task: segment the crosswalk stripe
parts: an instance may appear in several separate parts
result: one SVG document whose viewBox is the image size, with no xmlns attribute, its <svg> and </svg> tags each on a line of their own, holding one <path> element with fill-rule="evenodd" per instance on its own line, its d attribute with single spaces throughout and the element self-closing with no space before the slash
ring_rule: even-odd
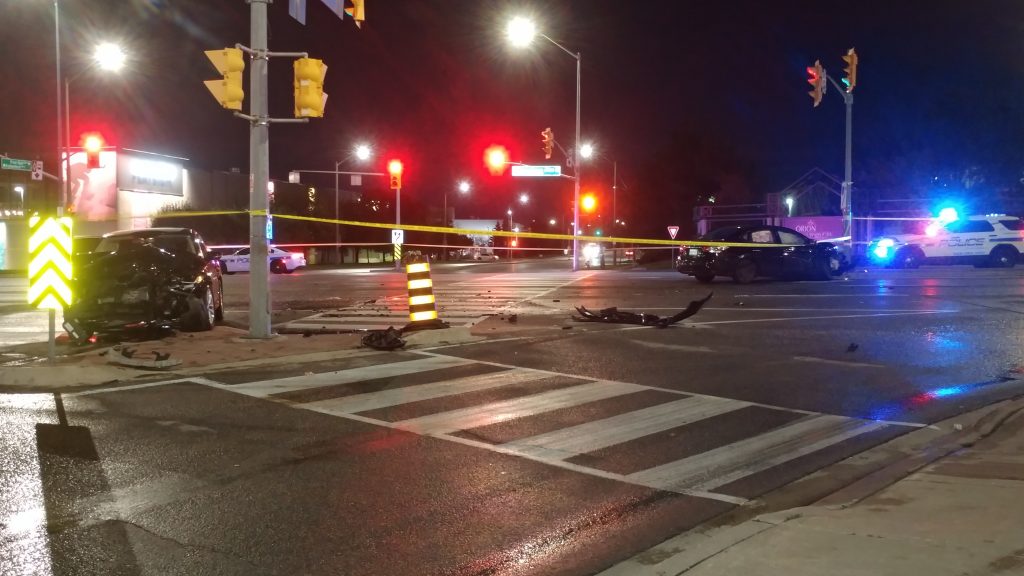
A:
<svg viewBox="0 0 1024 576">
<path fill-rule="evenodd" d="M 687 489 L 692 490 L 711 490 L 739 479 L 814 452 L 858 435 L 885 427 L 887 424 L 829 415 L 818 415 L 801 420 L 789 425 L 686 458 L 628 475 L 629 479 L 638 483 L 667 490 Z"/>
<path fill-rule="evenodd" d="M 647 389 L 643 386 L 618 382 L 598 381 L 554 391 L 462 409 L 396 422 L 396 427 L 412 432 L 426 435 L 447 433 L 496 423 L 515 418 L 532 415 L 631 393 Z"/>
<path fill-rule="evenodd" d="M 688 397 L 682 399 L 555 431 L 506 443 L 501 445 L 518 453 L 558 460 L 562 460 L 681 426 L 748 406 L 745 402 L 709 397 Z"/>
<path fill-rule="evenodd" d="M 414 402 L 450 396 L 547 378 L 548 374 L 524 370 L 513 370 L 478 376 L 472 376 L 419 385 L 414 387 L 388 390 L 308 403 L 302 407 L 327 414 L 340 415 L 352 414 Z"/>
<path fill-rule="evenodd" d="M 473 361 L 455 357 L 431 356 L 425 358 L 372 366 L 307 375 L 230 385 L 230 390 L 251 396 L 264 397 L 277 393 L 304 390 L 381 378 L 413 374 L 419 372 L 459 366 L 473 363 Z"/>
</svg>

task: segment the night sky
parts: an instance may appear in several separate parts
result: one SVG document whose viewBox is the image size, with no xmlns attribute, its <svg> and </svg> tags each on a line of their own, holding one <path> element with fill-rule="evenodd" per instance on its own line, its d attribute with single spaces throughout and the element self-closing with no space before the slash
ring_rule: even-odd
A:
<svg viewBox="0 0 1024 576">
<path fill-rule="evenodd" d="M 582 119 L 584 140 L 593 142 L 606 157 L 586 166 L 583 186 L 607 198 L 614 159 L 625 186 L 618 193 L 619 216 L 631 219 L 630 232 L 662 234 L 666 224 L 686 224 L 699 200 L 715 194 L 719 203 L 761 201 L 815 166 L 842 178 L 844 107 L 831 85 L 820 108 L 812 108 L 805 68 L 819 58 L 832 76 L 841 79 L 845 49 L 856 47 L 860 60 L 854 117 L 854 182 L 861 197 L 965 197 L 977 211 L 1012 210 L 1021 196 L 1024 161 L 1024 3 L 1017 0 L 890 0 L 886 1 L 694 0 L 366 0 L 367 20 L 361 30 L 333 15 L 319 0 L 310 0 L 306 27 L 289 18 L 286 0 L 270 5 L 270 48 L 281 51 L 306 51 L 328 64 L 326 117 L 306 124 L 271 127 L 271 177 L 285 180 L 290 169 L 330 169 L 358 142 L 370 142 L 378 152 L 372 170 L 383 171 L 387 158 L 400 157 L 407 164 L 402 203 L 438 204 L 463 176 L 475 182 L 471 198 L 457 200 L 456 216 L 499 217 L 515 193 L 530 191 L 532 216 L 545 221 L 569 201 L 571 181 L 521 182 L 487 173 L 482 152 L 492 142 L 507 146 L 514 160 L 541 165 L 540 130 L 549 125 L 562 146 L 573 146 L 576 60 L 543 39 L 520 51 L 505 43 L 504 26 L 513 14 L 533 15 L 543 33 L 583 56 Z M 190 158 L 190 166 L 216 170 L 248 167 L 248 125 L 216 104 L 201 82 L 218 76 L 202 52 L 248 41 L 248 5 L 242 0 L 64 0 L 61 6 L 65 73 L 72 82 L 71 138 L 98 129 L 112 144 Z M 52 166 L 56 146 L 53 5 L 50 0 L 0 0 L 0 151 L 16 157 L 42 158 Z M 133 57 L 128 68 L 115 78 L 87 67 L 92 45 L 103 39 L 121 42 Z M 291 59 L 271 61 L 271 116 L 291 117 Z"/>
</svg>

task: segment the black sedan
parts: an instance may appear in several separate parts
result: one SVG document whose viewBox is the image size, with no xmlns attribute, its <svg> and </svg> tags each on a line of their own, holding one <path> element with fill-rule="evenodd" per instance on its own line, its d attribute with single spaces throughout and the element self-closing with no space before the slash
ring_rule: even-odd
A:
<svg viewBox="0 0 1024 576">
<path fill-rule="evenodd" d="M 210 330 L 223 316 L 223 291 L 218 253 L 209 250 L 197 232 L 186 228 L 152 228 L 114 232 L 104 236 L 91 252 L 81 256 L 82 267 L 76 271 L 75 286 L 76 300 L 65 312 L 65 328 L 75 340 L 82 341 L 95 334 L 105 334 L 145 328 L 178 328 L 190 331 Z"/>
<path fill-rule="evenodd" d="M 701 237 L 698 241 L 754 244 L 750 246 L 681 246 L 676 269 L 683 274 L 693 276 L 701 283 L 711 283 L 716 276 L 726 276 L 741 284 L 751 283 L 756 277 L 829 279 L 845 270 L 845 258 L 836 245 L 828 242 L 817 242 L 791 229 L 778 226 L 759 225 L 723 227 Z"/>
</svg>

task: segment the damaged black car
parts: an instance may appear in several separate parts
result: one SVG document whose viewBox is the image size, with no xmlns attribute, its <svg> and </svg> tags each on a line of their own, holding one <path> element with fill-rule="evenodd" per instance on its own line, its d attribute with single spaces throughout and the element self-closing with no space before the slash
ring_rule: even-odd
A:
<svg viewBox="0 0 1024 576">
<path fill-rule="evenodd" d="M 93 336 L 148 329 L 179 329 L 187 331 L 210 331 L 216 322 L 223 319 L 223 290 L 219 253 L 209 250 L 197 232 L 186 228 L 150 228 L 115 232 L 104 235 L 94 249 L 82 258 L 82 265 L 75 273 L 75 301 L 65 312 L 64 328 L 74 340 L 83 341 Z"/>
</svg>

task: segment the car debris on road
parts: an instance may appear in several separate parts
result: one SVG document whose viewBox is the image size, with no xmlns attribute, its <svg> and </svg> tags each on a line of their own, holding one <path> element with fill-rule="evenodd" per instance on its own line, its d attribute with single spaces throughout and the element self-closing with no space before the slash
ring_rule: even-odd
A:
<svg viewBox="0 0 1024 576">
<path fill-rule="evenodd" d="M 664 328 L 670 325 L 695 315 L 712 296 L 713 292 L 703 299 L 691 301 L 687 308 L 670 317 L 661 317 L 651 314 L 622 311 L 615 307 L 602 309 L 595 313 L 582 306 L 575 308 L 581 316 L 573 316 L 574 320 L 584 322 L 596 322 L 634 324 Z"/>
</svg>

